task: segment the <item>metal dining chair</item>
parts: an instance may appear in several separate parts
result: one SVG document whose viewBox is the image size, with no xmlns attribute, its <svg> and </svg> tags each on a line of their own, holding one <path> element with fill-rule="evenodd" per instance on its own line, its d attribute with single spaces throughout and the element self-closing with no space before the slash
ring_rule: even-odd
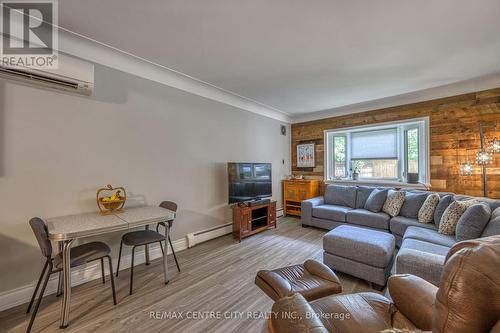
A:
<svg viewBox="0 0 500 333">
<path fill-rule="evenodd" d="M 62 254 L 60 253 L 52 257 L 53 251 L 51 242 L 48 237 L 48 233 L 46 225 L 42 219 L 35 217 L 30 220 L 29 223 L 33 231 L 39 245 L 42 254 L 46 259 L 44 266 L 39 278 L 35 289 L 28 306 L 26 313 L 30 312 L 34 301 L 43 279 L 43 285 L 36 303 L 26 333 L 30 332 L 40 305 L 44 293 L 50 276 L 54 273 L 58 273 L 62 271 Z M 71 248 L 70 253 L 70 267 L 77 267 L 96 260 L 101 260 L 102 278 L 103 283 L 105 283 L 104 258 L 108 258 L 112 291 L 113 301 L 114 305 L 117 304 L 112 264 L 112 260 L 110 256 L 111 249 L 105 243 L 99 242 L 91 242 L 85 244 L 79 245 Z M 48 272 L 46 273 L 48 267 Z"/>
<path fill-rule="evenodd" d="M 162 201 L 159 206 L 166 209 L 176 212 L 178 207 L 176 203 L 171 201 Z M 168 242 L 172 251 L 173 256 L 178 270 L 179 273 L 180 271 L 180 267 L 174 250 L 170 236 L 169 232 L 168 238 Z M 157 224 L 156 229 L 157 233 L 159 231 L 159 227 L 161 226 L 165 227 L 165 222 L 161 222 Z M 173 219 L 166 222 L 169 224 L 169 228 L 171 231 L 172 225 L 174 220 Z M 162 254 L 164 250 L 162 244 L 160 243 L 161 248 L 162 252 Z"/>
<path fill-rule="evenodd" d="M 156 242 L 160 243 L 162 254 L 165 255 L 162 244 L 165 240 L 165 236 L 158 232 L 160 225 L 166 226 L 164 222 L 160 222 L 157 226 L 156 231 L 150 230 L 147 225 L 145 230 L 139 230 L 125 233 L 122 237 L 120 245 L 118 263 L 117 265 L 116 276 L 118 276 L 123 244 L 128 246 L 132 246 L 132 253 L 131 266 L 130 279 L 129 294 L 132 295 L 133 291 L 133 280 L 134 266 L 135 248 L 138 246 L 146 246 L 146 265 L 149 265 L 149 259 L 147 253 L 147 246 Z M 177 210 L 177 206 L 175 203 L 165 201 L 160 204 L 160 207 L 175 211 Z M 180 273 L 180 269 L 175 254 L 173 251 L 175 262 Z M 172 244 L 169 236 L 168 238 L 171 248 Z M 171 226 L 171 221 L 165 221 L 170 224 Z"/>
</svg>

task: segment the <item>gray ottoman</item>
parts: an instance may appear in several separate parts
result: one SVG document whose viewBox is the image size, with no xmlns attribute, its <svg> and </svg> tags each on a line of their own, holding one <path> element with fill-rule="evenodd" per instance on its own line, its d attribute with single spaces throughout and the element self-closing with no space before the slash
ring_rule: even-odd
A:
<svg viewBox="0 0 500 333">
<path fill-rule="evenodd" d="M 357 227 L 342 225 L 328 232 L 323 238 L 323 250 L 324 248 L 323 260 L 325 264 L 336 271 L 342 272 L 365 280 L 377 284 L 379 288 L 386 286 L 386 281 L 390 274 L 395 246 L 395 239 L 393 235 L 388 233 Z"/>
</svg>

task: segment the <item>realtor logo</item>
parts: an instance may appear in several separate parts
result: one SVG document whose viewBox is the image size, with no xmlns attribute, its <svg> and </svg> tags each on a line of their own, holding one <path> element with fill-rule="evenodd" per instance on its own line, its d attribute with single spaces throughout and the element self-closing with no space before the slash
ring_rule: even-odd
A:
<svg viewBox="0 0 500 333">
<path fill-rule="evenodd" d="M 57 0 L 32 0 L 28 1 L 20 0 L 0 0 L 0 32 L 2 36 L 0 48 L 1 58 L 0 65 L 7 66 L 18 66 L 38 68 L 57 68 L 57 49 L 58 45 L 57 22 Z"/>
</svg>

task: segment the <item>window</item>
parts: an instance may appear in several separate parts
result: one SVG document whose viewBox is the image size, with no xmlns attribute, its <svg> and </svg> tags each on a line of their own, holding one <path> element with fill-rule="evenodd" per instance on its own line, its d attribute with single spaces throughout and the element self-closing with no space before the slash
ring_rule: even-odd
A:
<svg viewBox="0 0 500 333">
<path fill-rule="evenodd" d="M 333 146 L 334 160 L 334 176 L 337 177 L 343 178 L 347 177 L 346 168 L 346 136 L 333 136 L 333 142 L 334 148 Z"/>
<path fill-rule="evenodd" d="M 419 169 L 418 160 L 419 162 L 419 151 L 418 128 L 413 128 L 405 130 L 405 150 L 406 164 L 407 162 L 406 168 L 408 173 L 418 173 Z"/>
<path fill-rule="evenodd" d="M 360 179 L 364 179 L 400 181 L 406 181 L 408 173 L 418 174 L 420 182 L 428 183 L 428 168 L 427 161 L 428 149 L 427 145 L 428 129 L 428 118 L 403 122 L 382 124 L 375 126 L 367 126 L 337 130 L 325 131 L 325 137 L 326 147 L 325 151 L 326 167 L 325 176 L 327 180 L 350 178 L 354 172 L 358 173 Z"/>
</svg>

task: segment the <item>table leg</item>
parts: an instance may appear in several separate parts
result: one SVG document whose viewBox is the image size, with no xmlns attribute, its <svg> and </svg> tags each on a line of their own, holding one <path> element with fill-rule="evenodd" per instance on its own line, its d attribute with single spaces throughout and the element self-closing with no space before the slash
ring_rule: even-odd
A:
<svg viewBox="0 0 500 333">
<path fill-rule="evenodd" d="M 164 272 L 164 278 L 165 284 L 168 284 L 169 283 L 168 276 L 168 265 L 167 260 L 168 254 L 167 256 L 168 250 L 168 246 L 169 228 L 169 224 L 167 221 L 165 224 L 165 231 L 164 250 L 163 258 Z"/>
<path fill-rule="evenodd" d="M 56 296 L 58 296 L 62 295 L 63 289 L 63 271 L 61 270 L 58 274 L 58 284 Z M 63 249 L 63 241 L 59 241 L 58 243 L 58 247 L 59 253 L 61 253 L 62 255 Z"/>
<path fill-rule="evenodd" d="M 145 246 L 145 264 L 147 265 L 151 264 L 150 263 L 149 248 L 147 243 Z M 149 230 L 149 225 L 146 225 L 145 228 L 145 230 Z"/>
<path fill-rule="evenodd" d="M 63 285 L 64 293 L 62 303 L 60 324 L 60 328 L 66 328 L 69 322 L 69 318 L 71 295 L 71 281 L 70 258 L 70 251 L 73 240 L 65 240 L 64 242 L 62 255 L 63 273 Z"/>
</svg>

